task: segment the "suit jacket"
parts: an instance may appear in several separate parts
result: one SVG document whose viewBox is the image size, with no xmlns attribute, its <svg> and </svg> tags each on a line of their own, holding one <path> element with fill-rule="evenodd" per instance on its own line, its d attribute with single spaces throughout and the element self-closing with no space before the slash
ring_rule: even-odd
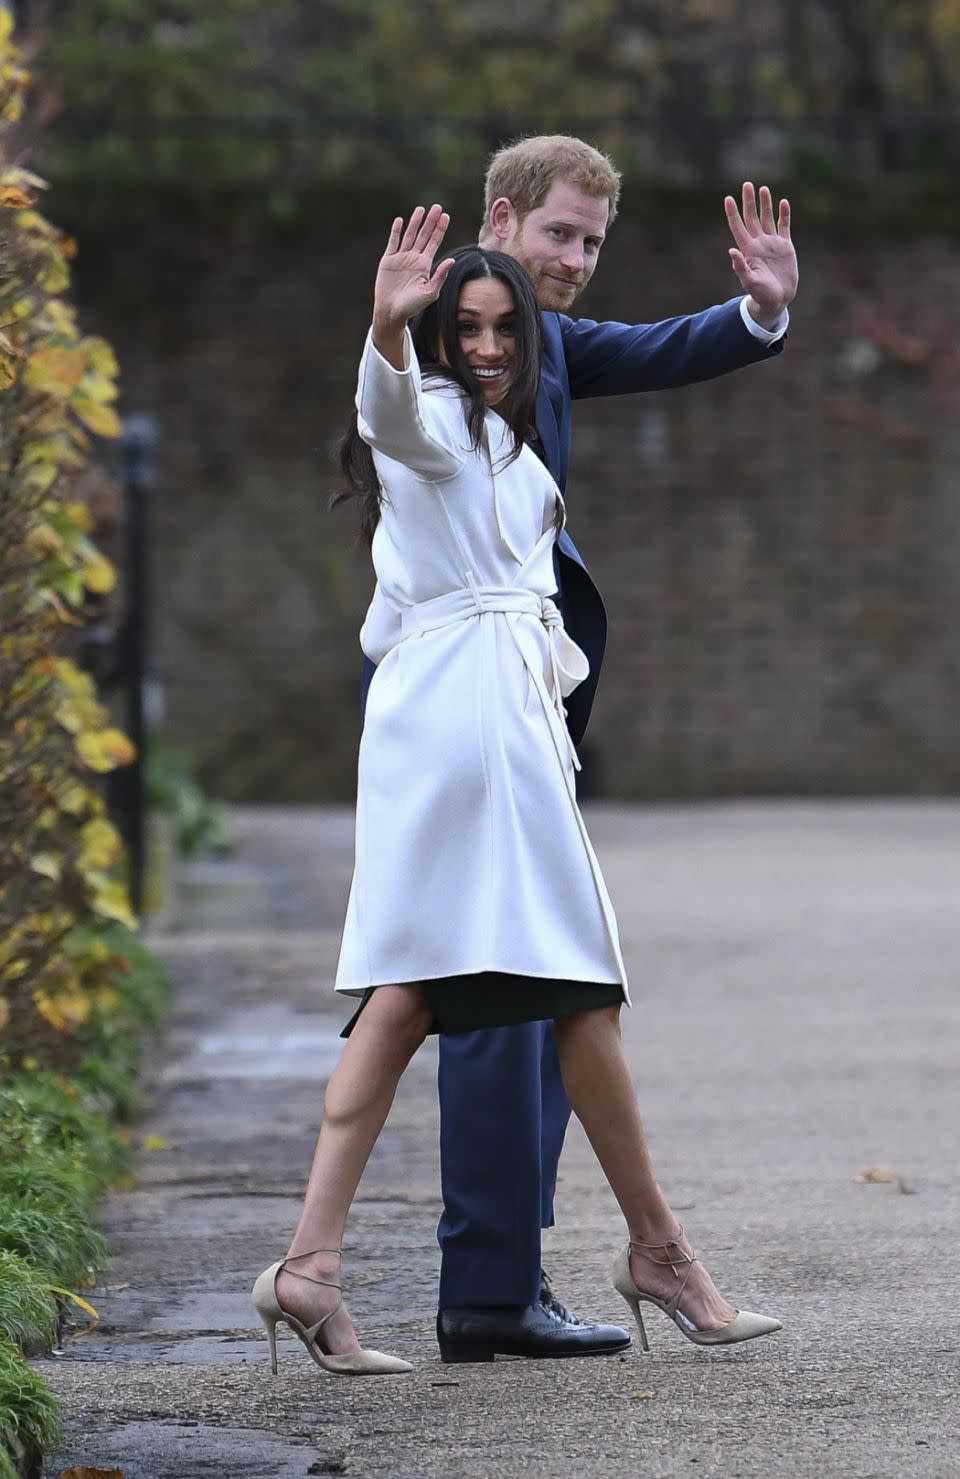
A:
<svg viewBox="0 0 960 1479">
<path fill-rule="evenodd" d="M 550 473 L 564 493 L 568 474 L 573 400 L 670 388 L 716 377 L 782 352 L 783 339 L 768 346 L 751 334 L 742 321 L 739 297 L 704 311 L 651 324 L 631 325 L 571 318 L 551 311 L 543 315 L 544 345 L 541 385 L 537 405 L 537 425 Z M 566 700 L 568 728 L 575 743 L 580 742 L 586 730 L 602 666 L 608 625 L 603 601 L 566 529 L 558 540 L 554 557 L 560 606 L 568 632 L 590 660 L 590 674 Z M 362 682 L 362 704 L 375 666 L 365 658 Z"/>
</svg>

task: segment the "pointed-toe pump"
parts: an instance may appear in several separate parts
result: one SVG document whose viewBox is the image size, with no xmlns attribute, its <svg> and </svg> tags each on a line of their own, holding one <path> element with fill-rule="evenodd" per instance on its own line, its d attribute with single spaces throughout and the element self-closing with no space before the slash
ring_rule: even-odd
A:
<svg viewBox="0 0 960 1479">
<path fill-rule="evenodd" d="M 631 1241 L 618 1256 L 614 1268 L 614 1286 L 632 1308 L 638 1327 L 644 1352 L 650 1351 L 641 1311 L 641 1303 L 651 1304 L 663 1311 L 689 1340 L 698 1345 L 709 1346 L 737 1343 L 781 1330 L 783 1324 L 775 1318 L 741 1310 L 726 1325 L 701 1331 L 680 1309 L 679 1304 L 694 1264 L 700 1261 L 693 1253 L 687 1254 L 678 1246 L 684 1230 L 681 1225 L 676 1239 L 664 1244 L 647 1244 Z M 629 1257 L 631 1250 L 661 1266 L 670 1266 L 680 1281 L 678 1291 L 667 1301 L 638 1288 L 630 1269 Z M 682 1277 L 677 1265 L 687 1265 Z M 659 1250 L 664 1256 L 657 1258 L 652 1250 Z"/>
<path fill-rule="evenodd" d="M 292 1269 L 286 1270 L 307 1281 L 337 1290 L 338 1297 L 334 1307 L 318 1321 L 308 1327 L 281 1307 L 276 1294 L 276 1278 L 288 1262 L 285 1258 L 268 1267 L 257 1279 L 252 1290 L 253 1303 L 266 1329 L 268 1339 L 272 1374 L 277 1375 L 276 1325 L 282 1321 L 296 1334 L 317 1364 L 327 1371 L 339 1375 L 405 1374 L 413 1369 L 410 1363 L 374 1350 L 363 1349 L 348 1354 L 336 1355 L 327 1350 L 322 1333 L 324 1325 L 343 1306 L 341 1285 L 316 1279 Z M 310 1252 L 337 1252 L 341 1250 L 318 1250 Z"/>
</svg>

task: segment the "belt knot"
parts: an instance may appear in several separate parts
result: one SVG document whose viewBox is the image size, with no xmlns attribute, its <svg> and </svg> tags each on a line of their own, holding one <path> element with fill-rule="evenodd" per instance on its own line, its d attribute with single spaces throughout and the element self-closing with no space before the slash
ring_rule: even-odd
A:
<svg viewBox="0 0 960 1479">
<path fill-rule="evenodd" d="M 559 609 L 552 598 L 544 596 L 541 600 L 541 606 L 540 619 L 546 628 L 562 628 L 563 620 Z"/>
</svg>

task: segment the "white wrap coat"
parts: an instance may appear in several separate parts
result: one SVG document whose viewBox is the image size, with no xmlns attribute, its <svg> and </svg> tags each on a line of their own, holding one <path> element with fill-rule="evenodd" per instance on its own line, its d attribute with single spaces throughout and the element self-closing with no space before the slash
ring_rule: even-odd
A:
<svg viewBox="0 0 960 1479">
<path fill-rule="evenodd" d="M 368 695 L 359 759 L 355 865 L 335 989 L 355 996 L 376 985 L 496 972 L 553 980 L 618 983 L 629 1001 L 614 912 L 575 798 L 575 754 L 563 719 L 562 700 L 588 673 L 586 658 L 564 631 L 556 605 L 552 554 L 560 495 L 551 474 L 529 446 L 510 463 L 511 438 L 503 419 L 488 409 L 482 447 L 470 449 L 463 394 L 443 381 L 423 385 L 408 332 L 405 371 L 393 370 L 368 338 L 360 368 L 357 402 L 360 434 L 371 447 L 383 493 L 382 514 L 371 548 L 378 583 L 359 638 L 364 652 L 377 664 Z"/>
</svg>

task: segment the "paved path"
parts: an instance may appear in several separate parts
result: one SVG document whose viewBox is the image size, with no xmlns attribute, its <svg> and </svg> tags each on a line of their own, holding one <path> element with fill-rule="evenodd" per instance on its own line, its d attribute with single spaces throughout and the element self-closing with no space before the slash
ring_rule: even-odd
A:
<svg viewBox="0 0 960 1479">
<path fill-rule="evenodd" d="M 346 1278 L 361 1336 L 416 1363 L 412 1377 L 349 1382 L 320 1373 L 293 1342 L 282 1345 L 280 1377 L 272 1380 L 247 1293 L 255 1274 L 282 1251 L 292 1225 L 343 1015 L 329 991 L 350 866 L 351 816 L 342 810 L 236 812 L 236 858 L 191 868 L 176 930 L 154 939 L 179 979 L 178 1004 L 141 1133 L 162 1136 L 168 1148 L 141 1153 L 139 1189 L 112 1197 L 104 1212 L 114 1257 L 95 1296 L 103 1326 L 41 1369 L 64 1400 L 69 1442 L 52 1475 L 72 1463 L 119 1464 L 127 1479 L 293 1479 L 318 1474 L 458 1479 L 721 1475 L 869 1479 L 960 1475 L 957 1423 L 958 1149 L 957 1043 L 960 1020 L 960 804 L 797 804 L 595 809 L 588 815 L 618 908 L 636 1004 L 624 1027 L 647 1125 L 666 1187 L 728 1295 L 784 1318 L 783 1334 L 729 1351 L 699 1352 L 663 1319 L 651 1316 L 653 1356 L 443 1368 L 432 1339 L 438 1212 L 433 1048 L 412 1066 L 365 1180 L 348 1239 Z M 627 1311 L 609 1285 L 609 1267 L 622 1236 L 613 1202 L 575 1126 L 561 1166 L 560 1225 L 549 1237 L 544 1259 L 563 1297 L 580 1313 L 623 1320 Z M 875 1164 L 900 1174 L 914 1194 L 854 1179 Z"/>
</svg>

